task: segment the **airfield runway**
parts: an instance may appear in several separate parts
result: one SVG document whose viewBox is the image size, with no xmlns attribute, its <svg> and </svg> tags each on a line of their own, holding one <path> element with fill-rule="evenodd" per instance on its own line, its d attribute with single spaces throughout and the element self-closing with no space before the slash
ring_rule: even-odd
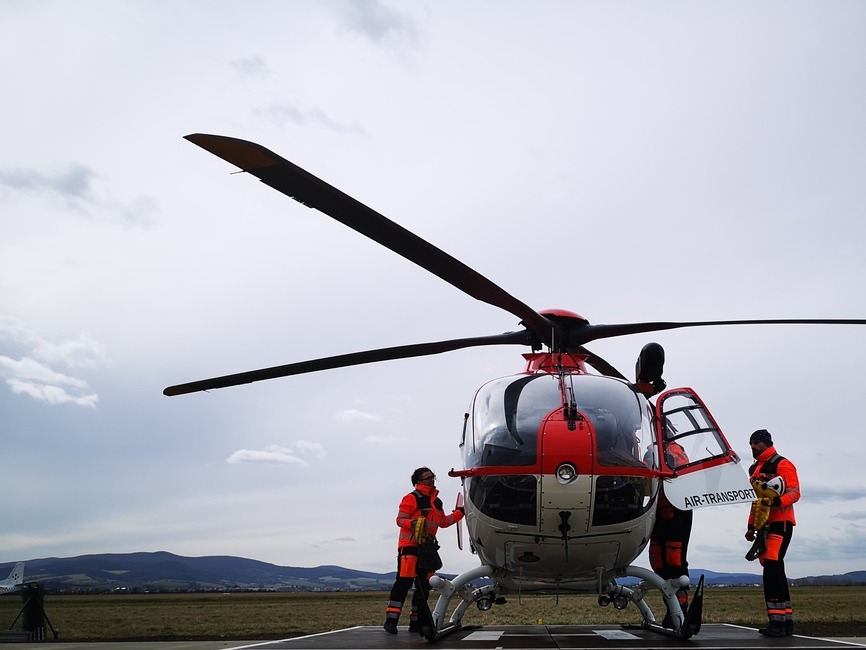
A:
<svg viewBox="0 0 866 650">
<path fill-rule="evenodd" d="M 366 626 L 275 641 L 193 641 L 125 643 L 62 643 L 64 650 L 165 650 L 215 650 L 219 649 L 304 650 L 409 650 L 417 649 L 458 650 L 625 650 L 633 649 L 649 650 L 687 647 L 708 650 L 734 650 L 752 648 L 818 649 L 825 648 L 866 647 L 866 639 L 826 639 L 795 635 L 779 639 L 770 639 L 760 636 L 754 628 L 717 624 L 704 624 L 697 635 L 686 641 L 680 640 L 639 628 L 625 628 L 618 626 L 569 626 L 565 625 L 501 626 L 461 629 L 433 643 L 428 642 L 403 627 L 397 635 L 387 635 L 380 627 Z M 44 650 L 54 642 L 46 641 L 38 643 L 15 643 L 11 648 Z"/>
</svg>

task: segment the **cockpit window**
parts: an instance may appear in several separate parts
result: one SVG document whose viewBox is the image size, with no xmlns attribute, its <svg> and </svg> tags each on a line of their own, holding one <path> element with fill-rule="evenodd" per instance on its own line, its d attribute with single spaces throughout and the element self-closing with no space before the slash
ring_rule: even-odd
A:
<svg viewBox="0 0 866 650">
<path fill-rule="evenodd" d="M 537 459 L 538 435 L 542 420 L 552 411 L 562 407 L 562 397 L 557 376 L 539 374 L 512 376 L 492 381 L 480 388 L 475 397 L 473 412 L 473 447 L 471 464 L 477 466 L 523 466 L 535 464 Z"/>
<path fill-rule="evenodd" d="M 718 428 L 707 411 L 693 394 L 684 390 L 676 391 L 664 395 L 658 406 L 661 412 L 662 432 L 666 453 L 667 464 L 673 469 L 677 469 L 725 455 L 727 451 L 727 447 Z"/>
<path fill-rule="evenodd" d="M 537 523 L 537 499 L 538 479 L 533 475 L 476 476 L 468 480 L 468 488 L 471 501 L 477 505 L 481 512 L 490 517 L 515 524 L 533 525 Z"/>
<path fill-rule="evenodd" d="M 596 493 L 592 521 L 592 526 L 602 526 L 620 523 L 636 519 L 645 513 L 651 502 L 651 498 L 655 493 L 655 484 L 647 477 L 601 475 L 596 478 Z"/>
<path fill-rule="evenodd" d="M 575 395 L 578 411 L 591 421 L 596 433 L 597 457 L 600 465 L 619 467 L 645 467 L 641 443 L 648 443 L 652 440 L 650 415 L 645 404 L 631 388 L 624 384 L 592 376 L 585 376 L 579 383 L 575 382 L 580 388 Z"/>
<path fill-rule="evenodd" d="M 564 402 L 572 402 L 579 416 L 591 422 L 596 434 L 597 462 L 612 467 L 646 467 L 641 446 L 651 443 L 651 417 L 646 402 L 626 384 L 603 376 L 583 375 L 560 377 L 556 375 L 538 374 L 509 376 L 489 382 L 476 393 L 472 411 L 472 444 L 468 460 L 470 466 L 530 466 L 538 461 L 538 436 L 543 421 L 554 411 L 562 408 Z"/>
</svg>

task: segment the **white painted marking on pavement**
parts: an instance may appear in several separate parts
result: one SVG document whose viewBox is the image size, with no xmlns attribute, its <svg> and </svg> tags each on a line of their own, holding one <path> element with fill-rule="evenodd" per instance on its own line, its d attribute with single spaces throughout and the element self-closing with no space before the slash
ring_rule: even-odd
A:
<svg viewBox="0 0 866 650">
<path fill-rule="evenodd" d="M 639 637 L 623 630 L 593 630 L 594 633 L 607 639 L 627 639 L 632 640 L 639 639 Z"/>
</svg>

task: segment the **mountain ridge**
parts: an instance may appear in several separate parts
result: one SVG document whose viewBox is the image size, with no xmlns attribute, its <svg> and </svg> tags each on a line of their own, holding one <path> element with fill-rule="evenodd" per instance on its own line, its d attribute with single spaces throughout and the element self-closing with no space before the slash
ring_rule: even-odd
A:
<svg viewBox="0 0 866 650">
<path fill-rule="evenodd" d="M 257 560 L 232 556 L 186 557 L 165 551 L 92 554 L 65 558 L 45 558 L 26 560 L 24 581 L 40 583 L 45 591 L 57 593 L 105 592 L 188 591 L 388 591 L 393 583 L 396 572 L 380 573 L 357 570 L 334 565 L 311 567 L 281 566 Z M 703 569 L 690 569 L 694 583 L 703 574 L 706 586 L 729 586 L 760 585 L 762 578 L 758 573 L 721 573 Z M 866 571 L 854 571 L 841 575 L 811 576 L 790 581 L 795 585 L 843 585 L 866 584 Z M 14 563 L 0 564 L 0 574 L 11 569 Z"/>
</svg>

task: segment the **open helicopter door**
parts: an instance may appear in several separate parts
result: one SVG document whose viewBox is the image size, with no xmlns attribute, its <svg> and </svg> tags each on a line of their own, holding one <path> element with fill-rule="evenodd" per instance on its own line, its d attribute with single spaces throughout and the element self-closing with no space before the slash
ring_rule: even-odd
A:
<svg viewBox="0 0 866 650">
<path fill-rule="evenodd" d="M 658 396 L 655 406 L 655 424 L 658 439 L 663 446 L 663 453 L 658 454 L 656 461 L 661 469 L 673 472 L 673 477 L 663 479 L 665 494 L 669 501 L 679 510 L 690 510 L 701 507 L 750 502 L 756 498 L 740 458 L 731 447 L 705 405 L 690 388 L 678 388 L 663 392 Z"/>
</svg>

